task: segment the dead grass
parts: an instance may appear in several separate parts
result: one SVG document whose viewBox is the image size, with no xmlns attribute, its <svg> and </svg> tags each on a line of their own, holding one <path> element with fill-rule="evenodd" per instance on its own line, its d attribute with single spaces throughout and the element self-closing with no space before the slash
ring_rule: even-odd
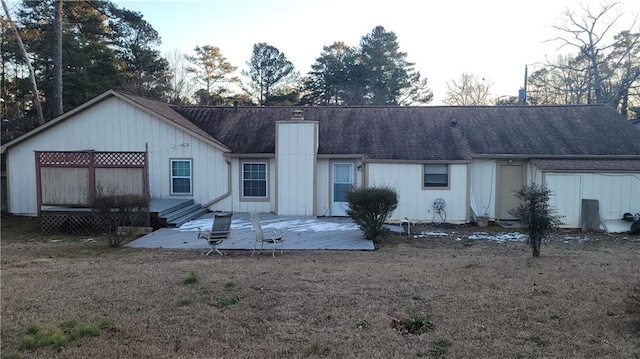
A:
<svg viewBox="0 0 640 359">
<path fill-rule="evenodd" d="M 358 358 L 426 357 L 455 358 L 640 358 L 640 334 L 632 329 L 633 319 L 625 308 L 631 289 L 640 285 L 640 243 L 637 238 L 587 236 L 594 239 L 584 243 L 555 241 L 543 245 L 540 258 L 534 258 L 524 243 L 499 243 L 465 240 L 464 229 L 450 237 L 410 239 L 394 236 L 381 241 L 379 250 L 368 252 L 314 251 L 286 251 L 283 256 L 251 258 L 249 251 L 229 251 L 229 256 L 202 257 L 199 251 L 110 249 L 101 240 L 85 241 L 86 237 L 50 237 L 39 233 L 35 222 L 3 218 L 1 250 L 1 314 L 2 356 L 22 358 L 111 358 L 116 357 L 163 358 Z M 56 328 L 72 321 L 101 328 L 97 336 L 85 336 L 59 347 L 49 346 L 27 349 L 21 346 L 29 327 Z M 430 328 L 415 336 L 397 328 L 396 322 L 413 318 L 427 318 Z M 185 286 L 184 279 L 194 273 L 198 281 Z"/>
</svg>

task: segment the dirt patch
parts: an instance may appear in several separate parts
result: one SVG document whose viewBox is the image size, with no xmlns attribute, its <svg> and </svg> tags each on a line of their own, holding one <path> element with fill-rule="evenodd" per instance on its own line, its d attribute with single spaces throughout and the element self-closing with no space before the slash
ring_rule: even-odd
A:
<svg viewBox="0 0 640 359">
<path fill-rule="evenodd" d="M 256 258 L 248 251 L 228 251 L 228 256 L 201 257 L 199 250 L 109 249 L 101 238 L 50 236 L 40 234 L 35 226 L 3 219 L 1 249 L 2 355 L 16 354 L 21 358 L 102 358 L 125 357 L 154 358 L 260 358 L 353 357 L 386 358 L 394 357 L 631 358 L 640 356 L 640 336 L 632 330 L 633 319 L 624 311 L 631 289 L 640 285 L 640 242 L 634 237 L 564 232 L 542 246 L 541 258 L 534 258 L 524 242 L 469 239 L 478 229 L 471 226 L 438 229 L 447 235 L 389 236 L 379 241 L 377 251 L 350 252 L 336 251 L 287 251 L 274 259 L 269 254 Z M 98 336 L 84 336 L 61 346 L 24 347 L 24 339 L 31 324 L 50 329 L 75 321 L 80 325 L 99 326 Z M 412 332 L 397 328 L 406 318 L 411 323 L 429 322 L 428 330 Z M 485 233 L 502 233 L 502 228 L 487 228 Z M 198 279 L 184 281 L 193 274 Z"/>
</svg>

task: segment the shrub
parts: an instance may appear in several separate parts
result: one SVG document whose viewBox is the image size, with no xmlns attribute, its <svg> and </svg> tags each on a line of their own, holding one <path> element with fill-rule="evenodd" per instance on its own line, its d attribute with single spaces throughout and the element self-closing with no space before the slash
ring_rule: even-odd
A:
<svg viewBox="0 0 640 359">
<path fill-rule="evenodd" d="M 142 223 L 146 224 L 146 220 L 149 208 L 149 197 L 144 195 L 122 194 L 117 194 L 115 189 L 104 194 L 100 191 L 92 200 L 92 209 L 96 215 L 100 217 L 110 247 L 117 247 L 121 245 L 126 237 L 126 235 L 117 233 L 117 227 L 134 226 Z"/>
<path fill-rule="evenodd" d="M 346 211 L 348 216 L 352 218 L 362 231 L 366 239 L 374 240 L 383 233 L 383 225 L 390 214 L 397 208 L 398 200 L 398 196 L 396 191 L 388 187 L 370 187 L 366 188 L 357 188 L 347 193 L 346 198 L 350 208 Z"/>
<path fill-rule="evenodd" d="M 516 196 L 521 200 L 521 204 L 515 209 L 508 211 L 521 221 L 524 230 L 528 236 L 527 240 L 532 249 L 532 256 L 539 257 L 541 243 L 552 231 L 562 224 L 561 220 L 562 216 L 557 215 L 555 209 L 548 204 L 551 193 L 551 191 L 544 186 L 540 186 L 535 183 L 531 185 L 526 185 L 516 192 Z"/>
</svg>

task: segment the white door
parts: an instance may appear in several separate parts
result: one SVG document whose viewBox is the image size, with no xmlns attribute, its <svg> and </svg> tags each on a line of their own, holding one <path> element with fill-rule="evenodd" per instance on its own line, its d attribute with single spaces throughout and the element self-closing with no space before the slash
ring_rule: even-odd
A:
<svg viewBox="0 0 640 359">
<path fill-rule="evenodd" d="M 333 216 L 346 216 L 346 211 L 348 207 L 348 204 L 346 200 L 346 195 L 351 189 L 353 185 L 354 169 L 354 165 L 351 163 L 333 163 L 332 189 L 331 214 Z"/>
</svg>

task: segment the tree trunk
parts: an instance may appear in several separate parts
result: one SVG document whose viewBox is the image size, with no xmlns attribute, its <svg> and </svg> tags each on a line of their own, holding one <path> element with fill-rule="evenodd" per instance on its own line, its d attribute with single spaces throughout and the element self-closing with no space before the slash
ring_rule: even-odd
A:
<svg viewBox="0 0 640 359">
<path fill-rule="evenodd" d="M 1 3 L 7 18 L 8 23 L 15 34 L 18 44 L 27 66 L 30 74 L 30 79 L 34 104 L 36 108 L 38 116 L 38 124 L 44 124 L 44 120 L 39 93 L 37 87 L 34 71 L 23 43 L 20 35 L 17 29 L 10 16 L 8 9 L 4 0 L 0 0 Z"/>
<path fill-rule="evenodd" d="M 63 0 L 54 0 L 54 21 L 53 25 L 54 29 L 53 34 L 54 38 L 53 45 L 53 113 L 54 117 L 61 115 L 63 112 L 63 92 L 62 69 L 62 22 Z"/>
<path fill-rule="evenodd" d="M 540 239 L 542 238 L 534 238 L 529 240 L 531 241 L 532 255 L 534 257 L 539 257 L 540 255 L 540 248 L 542 240 Z"/>
</svg>

